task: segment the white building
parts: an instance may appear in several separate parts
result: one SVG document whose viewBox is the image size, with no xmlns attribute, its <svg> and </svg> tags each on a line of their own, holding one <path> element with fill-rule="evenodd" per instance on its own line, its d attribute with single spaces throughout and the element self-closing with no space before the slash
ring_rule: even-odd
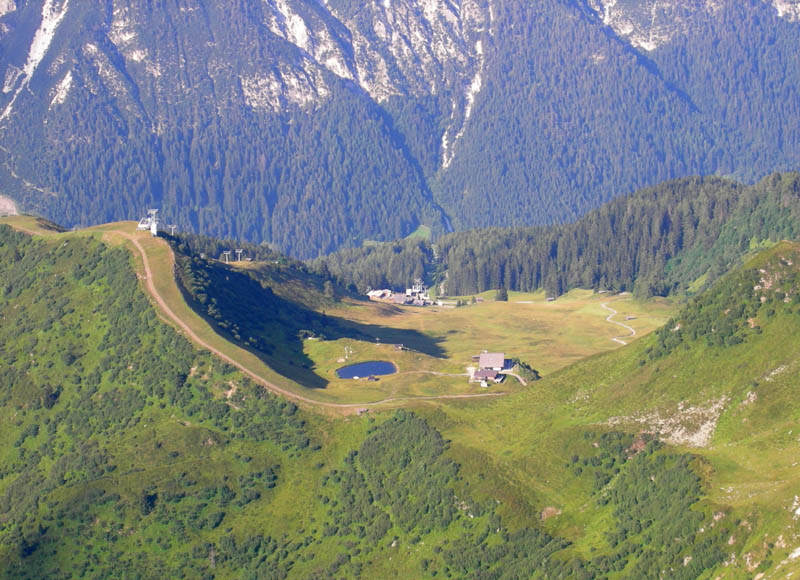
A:
<svg viewBox="0 0 800 580">
<path fill-rule="evenodd" d="M 152 236 L 155 237 L 158 235 L 158 228 L 159 220 L 157 216 L 158 209 L 149 209 L 148 212 L 148 216 L 141 219 L 138 224 L 137 227 L 138 230 L 150 230 Z"/>
</svg>

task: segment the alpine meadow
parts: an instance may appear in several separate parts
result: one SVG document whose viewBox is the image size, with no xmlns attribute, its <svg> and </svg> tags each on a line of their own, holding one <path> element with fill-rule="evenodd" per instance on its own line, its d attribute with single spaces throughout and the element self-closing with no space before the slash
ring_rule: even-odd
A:
<svg viewBox="0 0 800 580">
<path fill-rule="evenodd" d="M 374 579 L 581 580 L 608 579 L 763 580 L 800 578 L 800 58 L 800 0 L 324 0 L 90 0 L 0 0 L 0 578 Z"/>
</svg>

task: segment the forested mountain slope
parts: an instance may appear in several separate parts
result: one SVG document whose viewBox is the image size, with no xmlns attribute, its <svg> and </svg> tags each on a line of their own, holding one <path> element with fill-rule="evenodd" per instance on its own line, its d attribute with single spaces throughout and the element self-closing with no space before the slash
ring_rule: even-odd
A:
<svg viewBox="0 0 800 580">
<path fill-rule="evenodd" d="M 445 235 L 433 245 L 416 239 L 363 248 L 343 250 L 314 262 L 315 267 L 338 278 L 343 284 L 355 284 L 359 289 L 383 287 L 401 288 L 416 277 L 425 276 L 440 283 L 446 294 L 463 295 L 502 287 L 526 291 L 544 287 L 552 297 L 576 287 L 638 292 L 642 296 L 695 291 L 739 263 L 742 257 L 762 243 L 795 238 L 800 234 L 800 173 L 775 174 L 752 186 L 718 178 L 689 178 L 668 182 L 612 201 L 570 225 L 528 228 L 494 228 Z"/>
<path fill-rule="evenodd" d="M 154 5 L 133 0 L 6 0 L 0 6 L 0 190 L 26 210 L 71 226 L 134 218 L 149 206 L 158 206 L 170 223 L 217 236 L 269 242 L 297 257 L 307 258 L 371 240 L 398 239 L 427 224 L 437 235 L 456 228 L 569 222 L 616 196 L 680 176 L 717 174 L 751 181 L 775 170 L 795 170 L 800 164 L 798 117 L 800 23 L 796 3 L 788 0 L 661 1 L 547 0 L 532 3 L 489 0 L 371 2 L 295 0 L 236 3 L 202 0 Z"/>
<path fill-rule="evenodd" d="M 126 249 L 112 249 L 91 238 L 71 238 L 45 242 L 0 226 L 0 259 L 1 368 L 5 378 L 0 396 L 4 447 L 0 480 L 0 575 L 11 578 L 142 575 L 173 572 L 187 556 L 187 540 L 197 529 L 217 529 L 225 515 L 216 505 L 207 510 L 208 500 L 221 491 L 226 506 L 232 500 L 230 484 L 242 492 L 229 509 L 238 509 L 263 497 L 262 504 L 272 503 L 281 456 L 310 453 L 311 439 L 295 405 L 276 399 L 206 353 L 196 352 L 189 342 L 160 321 L 140 288 Z M 244 445 L 259 458 L 238 456 L 235 450 Z M 169 505 L 169 516 L 143 519 Z"/>
</svg>

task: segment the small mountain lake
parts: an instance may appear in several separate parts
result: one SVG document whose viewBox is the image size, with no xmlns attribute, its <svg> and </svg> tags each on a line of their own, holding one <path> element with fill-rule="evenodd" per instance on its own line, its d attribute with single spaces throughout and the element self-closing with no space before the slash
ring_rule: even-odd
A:
<svg viewBox="0 0 800 580">
<path fill-rule="evenodd" d="M 393 363 L 386 361 L 369 361 L 339 368 L 336 371 L 337 376 L 342 379 L 351 379 L 382 375 L 388 375 L 396 373 L 397 369 Z"/>
</svg>

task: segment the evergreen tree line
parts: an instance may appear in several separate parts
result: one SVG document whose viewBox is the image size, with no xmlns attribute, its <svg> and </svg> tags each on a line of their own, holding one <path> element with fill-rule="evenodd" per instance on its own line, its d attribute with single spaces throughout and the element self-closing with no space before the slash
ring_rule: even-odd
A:
<svg viewBox="0 0 800 580">
<path fill-rule="evenodd" d="M 708 284 L 737 263 L 754 244 L 796 237 L 800 228 L 800 173 L 772 174 L 752 187 L 721 178 L 685 178 L 661 184 L 612 201 L 571 224 L 545 227 L 481 229 L 445 235 L 432 245 L 415 239 L 342 251 L 312 262 L 311 266 L 363 291 L 368 287 L 404 287 L 414 277 L 424 276 L 429 282 L 441 284 L 446 294 L 458 296 L 500 288 L 523 291 L 545 289 L 548 295 L 557 295 L 576 287 L 635 292 L 642 297 L 685 292 L 694 281 Z"/>
</svg>

